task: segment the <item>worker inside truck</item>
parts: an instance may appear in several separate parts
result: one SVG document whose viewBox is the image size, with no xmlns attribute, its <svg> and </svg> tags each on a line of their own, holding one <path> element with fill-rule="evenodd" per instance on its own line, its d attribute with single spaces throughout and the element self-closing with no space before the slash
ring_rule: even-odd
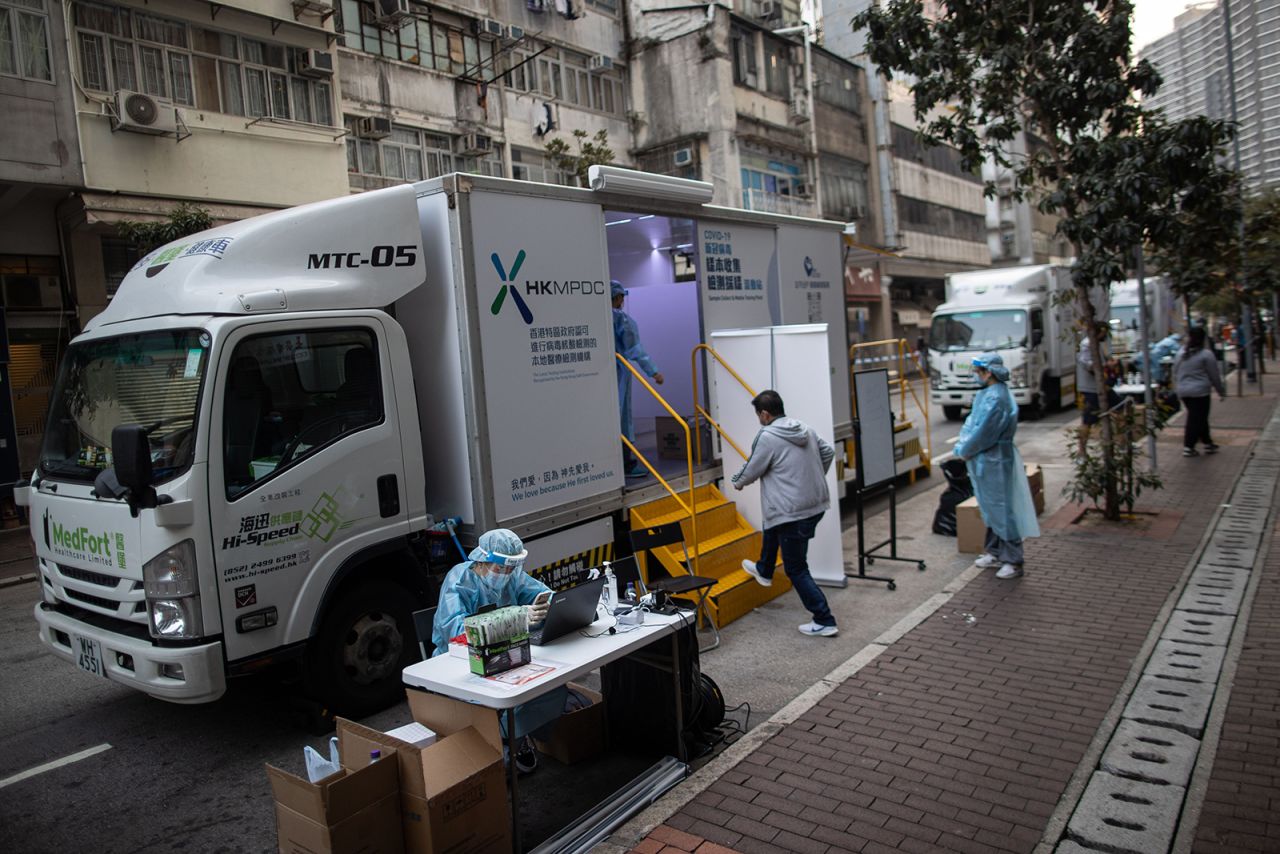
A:
<svg viewBox="0 0 1280 854">
<path fill-rule="evenodd" d="M 435 646 L 434 656 L 447 654 L 450 640 L 463 633 L 463 623 L 466 618 L 490 607 L 527 606 L 531 623 L 541 623 L 549 610 L 547 601 L 535 602 L 539 594 L 551 590 L 523 570 L 528 553 L 519 537 L 508 529 L 494 529 L 484 533 L 465 561 L 454 566 L 444 578 L 433 623 L 432 641 Z M 516 736 L 520 741 L 514 761 L 520 773 L 530 773 L 537 768 L 537 754 L 533 744 L 534 735 L 548 729 L 562 714 L 569 696 L 567 689 L 561 686 L 515 709 Z M 506 738 L 505 716 L 499 719 Z"/>
</svg>

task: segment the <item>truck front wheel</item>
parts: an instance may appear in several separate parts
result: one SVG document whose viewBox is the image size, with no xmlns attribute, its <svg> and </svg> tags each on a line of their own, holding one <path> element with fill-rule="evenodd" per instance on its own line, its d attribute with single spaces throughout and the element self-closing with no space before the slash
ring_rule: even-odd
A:
<svg viewBox="0 0 1280 854">
<path fill-rule="evenodd" d="M 962 407 L 958 405 L 944 405 L 942 409 L 944 417 L 947 421 L 958 421 L 962 420 Z"/>
<path fill-rule="evenodd" d="M 309 645 L 307 661 L 308 688 L 335 714 L 357 717 L 388 707 L 404 697 L 401 670 L 418 659 L 412 613 L 417 607 L 415 595 L 399 585 L 385 580 L 372 580 L 341 591 L 322 622 L 320 632 Z"/>
</svg>

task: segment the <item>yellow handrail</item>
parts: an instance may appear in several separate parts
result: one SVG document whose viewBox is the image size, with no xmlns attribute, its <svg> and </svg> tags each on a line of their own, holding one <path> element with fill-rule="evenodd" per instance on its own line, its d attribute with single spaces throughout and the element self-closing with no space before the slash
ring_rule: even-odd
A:
<svg viewBox="0 0 1280 854">
<path fill-rule="evenodd" d="M 705 351 L 719 363 L 748 393 L 754 399 L 758 393 L 709 345 L 701 342 L 691 350 L 691 373 L 692 383 L 691 387 L 696 398 L 698 386 L 697 379 L 697 355 L 700 350 Z M 744 459 L 748 457 L 732 440 L 718 424 L 695 402 L 694 431 L 700 431 L 699 415 L 705 415 L 708 421 L 731 445 Z M 701 465 L 701 442 L 697 450 L 697 463 Z"/>
<path fill-rule="evenodd" d="M 704 408 L 699 405 L 695 404 L 695 412 L 702 414 L 717 431 L 744 460 L 749 459 L 749 454 L 743 451 L 737 444 L 712 417 Z"/>
<path fill-rule="evenodd" d="M 689 516 L 694 549 L 690 561 L 692 565 L 689 569 L 692 575 L 698 575 L 699 553 L 699 543 L 697 529 L 696 501 L 693 462 L 692 440 L 688 423 L 676 412 L 639 371 L 621 354 L 615 353 L 616 360 L 624 366 L 681 426 L 686 434 L 686 454 L 689 485 L 689 499 L 687 505 L 625 435 L 620 436 L 623 442 L 636 456 L 672 496 Z"/>
<path fill-rule="evenodd" d="M 908 377 L 907 339 L 885 339 L 877 341 L 859 343 L 851 346 L 849 352 L 851 376 L 858 371 L 858 351 L 881 347 L 896 348 L 897 378 L 890 381 L 898 385 L 900 420 L 905 422 L 907 418 L 906 400 L 908 394 L 923 417 L 927 450 L 921 450 L 922 462 L 928 467 L 931 463 L 932 454 L 931 423 L 929 409 L 927 405 L 929 378 L 922 365 L 918 365 L 923 384 L 924 400 L 923 404 Z M 856 418 L 856 398 L 851 403 L 853 413 Z"/>
</svg>

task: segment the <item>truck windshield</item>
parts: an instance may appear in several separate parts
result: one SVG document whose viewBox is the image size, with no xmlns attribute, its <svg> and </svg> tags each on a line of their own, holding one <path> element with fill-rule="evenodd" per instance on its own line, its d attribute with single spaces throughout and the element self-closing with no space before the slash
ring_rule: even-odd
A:
<svg viewBox="0 0 1280 854">
<path fill-rule="evenodd" d="M 209 335 L 199 330 L 173 330 L 95 340 L 72 345 L 65 355 L 53 396 L 40 462 L 42 474 L 65 479 L 90 481 L 111 464 L 111 433 L 115 426 L 138 423 L 148 429 L 155 480 L 159 482 L 180 473 L 190 465 L 194 444 L 194 428 L 200 389 L 208 358 Z"/>
<path fill-rule="evenodd" d="M 1025 346 L 1027 335 L 1027 312 L 1020 310 L 995 310 L 966 312 L 936 316 L 931 324 L 929 347 L 936 351 L 981 351 L 1013 348 Z"/>
<path fill-rule="evenodd" d="M 1139 328 L 1139 306 L 1116 306 L 1112 305 L 1110 313 L 1110 325 L 1113 330 L 1130 329 L 1135 330 Z"/>
</svg>

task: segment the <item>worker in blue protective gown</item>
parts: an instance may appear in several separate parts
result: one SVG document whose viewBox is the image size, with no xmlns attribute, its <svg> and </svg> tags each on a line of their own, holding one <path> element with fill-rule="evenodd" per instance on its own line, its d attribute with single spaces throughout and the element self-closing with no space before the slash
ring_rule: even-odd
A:
<svg viewBox="0 0 1280 854">
<path fill-rule="evenodd" d="M 523 566 L 528 554 L 518 536 L 508 529 L 494 529 L 483 534 L 465 562 L 455 565 L 446 576 L 442 585 L 433 624 L 432 640 L 435 647 L 434 656 L 447 654 L 449 640 L 463 633 L 463 621 L 489 604 L 499 608 L 520 605 L 528 606 L 530 623 L 541 623 L 547 615 L 549 603 L 534 603 L 538 594 L 551 589 L 523 571 Z M 537 757 L 530 735 L 555 722 L 563 712 L 567 695 L 567 690 L 561 686 L 515 709 L 516 738 L 521 740 L 515 759 L 517 767 L 524 774 L 536 769 Z M 506 716 L 501 719 L 504 738 L 506 734 Z"/>
<path fill-rule="evenodd" d="M 1022 459 L 1013 441 L 1016 432 L 1018 407 L 1006 384 L 1010 373 L 997 353 L 985 353 L 972 360 L 973 371 L 982 388 L 975 397 L 971 411 L 961 430 L 953 452 L 966 462 L 982 516 L 987 526 L 984 554 L 974 562 L 984 568 L 999 566 L 996 577 L 1000 579 L 1016 578 L 1024 574 L 1023 540 L 1040 534 L 1033 502 Z"/>
<path fill-rule="evenodd" d="M 615 351 L 660 385 L 664 383 L 664 377 L 642 345 L 636 321 L 621 307 L 628 292 L 618 280 L 611 280 Z M 619 361 L 616 365 L 622 434 L 634 445 L 635 436 L 632 412 L 632 394 L 633 374 Z M 624 445 L 624 466 L 628 477 L 643 477 L 647 472 L 634 458 L 629 448 Z"/>
</svg>

